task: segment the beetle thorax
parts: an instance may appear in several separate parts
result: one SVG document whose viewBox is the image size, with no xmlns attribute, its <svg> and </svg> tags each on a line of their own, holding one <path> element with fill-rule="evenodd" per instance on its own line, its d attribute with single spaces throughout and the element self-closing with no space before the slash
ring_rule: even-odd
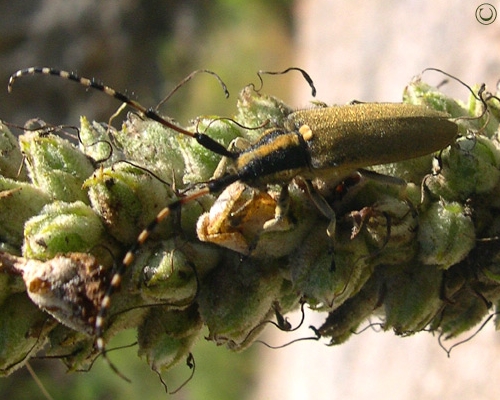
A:
<svg viewBox="0 0 500 400">
<path fill-rule="evenodd" d="M 252 186 L 257 186 L 267 184 L 285 184 L 289 182 L 296 176 L 302 172 L 309 169 L 309 159 L 306 147 L 302 136 L 297 132 L 288 132 L 282 129 L 274 128 L 265 132 L 256 143 L 241 153 L 236 161 L 236 170 L 240 180 Z"/>
</svg>

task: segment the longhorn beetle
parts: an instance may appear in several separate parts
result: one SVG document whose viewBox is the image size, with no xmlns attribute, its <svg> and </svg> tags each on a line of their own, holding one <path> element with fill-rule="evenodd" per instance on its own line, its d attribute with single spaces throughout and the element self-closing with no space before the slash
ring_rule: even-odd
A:
<svg viewBox="0 0 500 400">
<path fill-rule="evenodd" d="M 120 287 L 123 274 L 134 261 L 135 254 L 158 224 L 183 205 L 207 194 L 218 193 L 237 180 L 252 187 L 261 188 L 271 183 L 282 186 L 273 222 L 278 222 L 285 217 L 288 195 L 288 186 L 295 177 L 301 177 L 311 186 L 310 181 L 315 178 L 340 181 L 358 169 L 373 165 L 400 161 L 425 155 L 443 149 L 454 140 L 458 132 L 458 126 L 448 119 L 450 115 L 421 106 L 399 103 L 360 103 L 338 106 L 312 108 L 293 112 L 286 117 L 283 126 L 274 126 L 267 129 L 257 141 L 244 150 L 231 151 L 203 133 L 188 131 L 163 118 L 152 108 L 147 109 L 137 102 L 107 86 L 69 72 L 43 67 L 33 67 L 17 71 L 10 77 L 8 88 L 10 93 L 14 81 L 22 76 L 38 74 L 58 76 L 98 90 L 127 104 L 147 117 L 182 134 L 190 136 L 207 149 L 231 160 L 233 165 L 231 172 L 202 184 L 200 189 L 173 202 L 161 210 L 155 218 L 139 235 L 135 243 L 127 252 L 121 264 L 116 270 L 104 296 L 95 323 L 96 349 L 105 356 L 105 345 L 103 337 L 107 313 L 110 307 L 112 294 Z M 319 195 L 311 193 L 314 201 L 323 213 L 334 222 L 335 215 L 326 202 Z M 312 82 L 306 72 L 298 68 L 288 68 L 284 73 L 292 69 L 300 71 L 315 91 Z"/>
</svg>

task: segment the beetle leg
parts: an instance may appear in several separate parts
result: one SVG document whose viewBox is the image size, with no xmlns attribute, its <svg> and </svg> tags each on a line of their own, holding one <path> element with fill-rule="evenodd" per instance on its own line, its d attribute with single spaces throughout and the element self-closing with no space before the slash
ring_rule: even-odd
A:
<svg viewBox="0 0 500 400">
<path fill-rule="evenodd" d="M 289 208 L 290 200 L 288 185 L 282 185 L 280 193 L 277 202 L 275 210 L 275 214 L 274 218 L 264 223 L 263 228 L 264 231 L 285 231 L 291 229 L 292 224 L 287 216 Z"/>
<path fill-rule="evenodd" d="M 238 137 L 231 141 L 228 147 L 228 150 L 235 153 L 239 153 L 243 151 L 251 145 L 245 138 Z M 232 160 L 227 157 L 222 157 L 211 179 L 217 179 L 224 175 L 230 167 Z"/>
<path fill-rule="evenodd" d="M 306 186 L 310 197 L 317 208 L 330 222 L 327 228 L 327 233 L 329 237 L 333 239 L 335 234 L 336 224 L 336 213 L 328 203 L 324 197 L 315 189 L 310 180 L 305 180 Z"/>
</svg>

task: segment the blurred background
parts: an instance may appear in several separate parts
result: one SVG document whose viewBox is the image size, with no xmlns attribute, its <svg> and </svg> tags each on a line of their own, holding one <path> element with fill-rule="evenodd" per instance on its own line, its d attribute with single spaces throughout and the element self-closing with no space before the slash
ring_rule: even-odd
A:
<svg viewBox="0 0 500 400">
<path fill-rule="evenodd" d="M 161 111 L 183 122 L 202 114 L 232 115 L 238 92 L 246 84 L 258 81 L 255 72 L 260 69 L 277 71 L 293 65 L 305 68 L 314 79 L 320 100 L 330 103 L 345 103 L 353 99 L 364 101 L 400 101 L 404 85 L 425 67 L 438 67 L 471 84 L 485 82 L 493 89 L 500 76 L 500 18 L 490 25 L 482 25 L 476 18 L 476 10 L 482 1 L 381 0 L 377 1 L 343 0 L 281 0 L 277 1 L 205 0 L 169 1 L 147 0 L 25 0 L 16 2 L 0 0 L 0 118 L 21 125 L 29 118 L 39 117 L 50 123 L 77 125 L 80 115 L 106 122 L 119 105 L 100 93 L 89 92 L 77 85 L 49 77 L 28 77 L 17 82 L 13 93 L 8 95 L 6 89 L 8 78 L 17 69 L 35 65 L 66 69 L 101 80 L 116 89 L 126 91 L 146 106 L 156 104 L 184 77 L 195 69 L 206 68 L 218 72 L 232 93 L 228 101 L 211 76 L 199 76 L 179 90 Z M 201 341 L 195 348 L 197 370 L 194 379 L 173 398 L 180 399 L 433 399 L 498 399 L 500 388 L 495 382 L 500 373 L 500 337 L 490 322 L 473 340 L 454 349 L 449 359 L 432 334 L 420 333 L 408 338 L 395 337 L 391 332 L 377 333 L 369 330 L 338 347 L 329 348 L 318 342 L 302 342 L 280 350 L 271 350 L 257 344 L 240 355 Z M 166 396 L 155 374 L 136 355 L 136 348 L 111 353 L 112 359 L 133 382 L 129 385 L 116 375 L 99 359 L 89 373 L 68 373 L 58 360 L 33 360 L 32 367 L 54 399 L 158 399 Z M 277 77 L 266 77 L 264 91 L 275 95 L 296 107 L 305 107 L 311 99 L 309 87 L 297 76 L 290 75 Z M 44 399 L 44 395 L 25 368 L 0 380 L 0 397 L 12 399 Z M 191 372 L 182 364 L 164 376 L 171 388 L 181 383 Z M 269 328 L 264 339 L 271 344 L 282 344 L 290 340 L 289 336 Z M 311 335 L 305 327 L 309 324 L 319 325 L 325 316 L 313 316 L 304 326 L 302 336 Z M 449 84 L 450 93 L 465 99 L 468 95 L 463 88 Z M 134 342 L 132 332 L 115 340 L 114 345 Z M 429 80 L 439 83 L 443 77 L 430 75 Z M 500 2 L 490 1 L 492 6 L 500 11 Z M 292 321 L 298 321 L 301 316 L 291 316 Z"/>
</svg>

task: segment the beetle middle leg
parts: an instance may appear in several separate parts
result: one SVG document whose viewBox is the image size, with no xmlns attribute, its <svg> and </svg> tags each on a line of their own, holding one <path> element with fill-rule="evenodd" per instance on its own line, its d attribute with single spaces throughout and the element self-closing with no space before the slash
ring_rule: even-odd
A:
<svg viewBox="0 0 500 400">
<path fill-rule="evenodd" d="M 289 215 L 290 201 L 290 197 L 288 185 L 283 185 L 281 188 L 280 193 L 277 200 L 275 211 L 274 218 L 264 223 L 263 228 L 264 231 L 285 231 L 290 229 L 294 225 L 290 220 Z"/>
<path fill-rule="evenodd" d="M 305 180 L 307 190 L 310 197 L 317 209 L 329 220 L 329 224 L 327 229 L 327 233 L 329 237 L 333 239 L 335 234 L 336 224 L 336 213 L 326 200 L 315 188 L 310 180 Z"/>
<path fill-rule="evenodd" d="M 330 266 L 330 271 L 334 272 L 336 268 L 334 253 L 334 242 L 336 226 L 336 214 L 332 207 L 328 203 L 326 199 L 315 189 L 311 181 L 312 180 L 305 180 L 307 191 L 314 204 L 319 211 L 328 219 L 329 223 L 326 231 L 331 240 L 330 241 L 329 249 L 328 251 L 332 258 Z"/>
</svg>

